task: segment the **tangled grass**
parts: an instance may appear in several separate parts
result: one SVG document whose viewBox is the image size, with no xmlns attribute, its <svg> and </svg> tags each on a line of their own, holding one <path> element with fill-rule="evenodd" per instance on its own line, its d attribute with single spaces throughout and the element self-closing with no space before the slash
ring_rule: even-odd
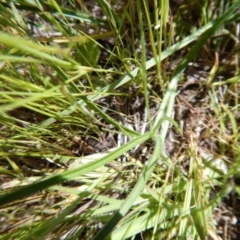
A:
<svg viewBox="0 0 240 240">
<path fill-rule="evenodd" d="M 105 1 L 100 0 L 81 2 L 31 1 L 0 2 L 1 15 L 0 50 L 0 93 L 1 97 L 0 120 L 0 159 L 1 163 L 0 228 L 1 239 L 203 239 L 236 239 L 239 235 L 239 167 L 240 160 L 239 135 L 239 98 L 240 94 L 239 75 L 239 1 Z"/>
</svg>

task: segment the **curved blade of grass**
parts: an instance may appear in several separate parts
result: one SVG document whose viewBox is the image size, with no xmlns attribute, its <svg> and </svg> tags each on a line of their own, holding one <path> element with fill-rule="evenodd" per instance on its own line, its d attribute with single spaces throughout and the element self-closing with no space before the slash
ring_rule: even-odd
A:
<svg viewBox="0 0 240 240">
<path fill-rule="evenodd" d="M 15 191 L 8 194 L 5 194 L 0 197 L 0 206 L 14 201 L 18 199 L 23 198 L 29 195 L 45 189 L 55 184 L 58 184 L 63 182 L 69 180 L 73 179 L 82 175 L 90 172 L 110 162 L 115 159 L 116 159 L 124 153 L 133 148 L 137 145 L 147 141 L 151 136 L 150 132 L 145 134 L 137 137 L 130 141 L 126 144 L 122 146 L 118 149 L 110 153 L 105 157 L 99 159 L 93 162 L 88 163 L 81 166 L 75 169 L 69 170 L 65 172 L 46 179 L 36 183 L 34 183 L 26 187 L 20 188 Z"/>
<path fill-rule="evenodd" d="M 101 240 L 106 238 L 112 231 L 117 224 L 127 213 L 132 206 L 134 202 L 140 194 L 145 186 L 154 168 L 157 161 L 158 160 L 162 150 L 161 145 L 161 139 L 158 135 L 155 140 L 156 142 L 156 146 L 160 146 L 155 148 L 153 154 L 150 159 L 148 164 L 144 169 L 141 175 L 139 180 L 131 192 L 128 197 L 122 204 L 120 208 L 114 215 L 101 231 L 100 231 L 94 239 L 95 240 Z"/>
</svg>

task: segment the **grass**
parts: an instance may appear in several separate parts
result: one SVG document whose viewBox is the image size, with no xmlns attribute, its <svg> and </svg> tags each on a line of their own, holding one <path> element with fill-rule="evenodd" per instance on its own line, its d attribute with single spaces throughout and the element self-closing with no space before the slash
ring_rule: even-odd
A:
<svg viewBox="0 0 240 240">
<path fill-rule="evenodd" d="M 99 1 L 93 3 L 71 2 L 67 4 L 53 1 L 30 2 L 20 1 L 8 3 L 0 2 L 1 15 L 0 50 L 0 92 L 1 96 L 0 121 L 0 159 L 1 163 L 0 228 L 1 239 L 203 239 L 233 239 L 239 235 L 239 224 L 230 224 L 235 219 L 239 220 L 239 167 L 240 162 L 239 135 L 239 14 L 237 10 L 240 1 L 206 1 L 198 2 L 186 1 L 180 5 L 177 1 L 122 1 Z M 226 213 L 230 216 L 228 223 L 222 223 Z"/>
</svg>

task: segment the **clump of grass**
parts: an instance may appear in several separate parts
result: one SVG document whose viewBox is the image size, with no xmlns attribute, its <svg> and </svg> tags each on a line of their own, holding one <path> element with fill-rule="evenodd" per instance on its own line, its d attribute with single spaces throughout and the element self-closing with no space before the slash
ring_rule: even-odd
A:
<svg viewBox="0 0 240 240">
<path fill-rule="evenodd" d="M 0 4 L 2 10 L 0 40 L 1 53 L 0 57 L 1 131 L 0 149 L 1 163 L 1 239 L 126 239 L 140 236 L 144 239 L 165 239 L 216 238 L 220 235 L 214 214 L 217 206 L 230 196 L 239 195 L 239 187 L 228 182 L 238 177 L 239 151 L 239 68 L 238 63 L 239 15 L 236 10 L 237 2 L 224 4 L 220 1 L 215 3 L 204 1 L 200 4 L 185 3 L 179 6 L 167 1 L 142 1 L 108 2 L 99 0 L 94 3 L 70 3 L 66 5 L 55 2 L 31 3 L 21 2 Z M 189 64 L 197 64 L 200 70 L 191 74 Z M 208 73 L 202 77 L 200 72 Z M 219 11 L 214 10 L 216 4 Z M 194 75 L 194 80 L 188 78 Z"/>
</svg>

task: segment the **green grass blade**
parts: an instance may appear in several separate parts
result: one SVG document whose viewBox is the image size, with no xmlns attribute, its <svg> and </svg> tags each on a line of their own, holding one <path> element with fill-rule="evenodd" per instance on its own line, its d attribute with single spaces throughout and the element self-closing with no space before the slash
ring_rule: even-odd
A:
<svg viewBox="0 0 240 240">
<path fill-rule="evenodd" d="M 124 217 L 131 207 L 135 200 L 139 196 L 150 176 L 159 157 L 161 153 L 162 149 L 161 147 L 157 147 L 156 149 L 155 147 L 153 154 L 150 159 L 148 164 L 145 168 L 140 176 L 139 180 L 127 198 L 122 204 L 119 210 L 118 210 L 107 224 L 98 234 L 94 239 L 95 240 L 99 240 L 104 239 L 109 235 L 120 220 Z M 156 146 L 161 146 L 161 141 L 160 137 L 155 138 L 156 142 Z"/>
<path fill-rule="evenodd" d="M 137 137 L 132 140 L 118 149 L 110 153 L 105 157 L 97 160 L 93 162 L 86 164 L 83 165 L 75 169 L 69 170 L 61 174 L 56 175 L 52 177 L 48 178 L 44 180 L 16 190 L 16 191 L 6 194 L 2 195 L 0 198 L 0 206 L 9 203 L 27 196 L 47 188 L 55 184 L 58 184 L 68 180 L 70 180 L 92 171 L 93 170 L 106 164 L 116 159 L 124 153 L 147 140 L 151 137 L 151 133 L 147 133 L 145 134 Z"/>
</svg>

